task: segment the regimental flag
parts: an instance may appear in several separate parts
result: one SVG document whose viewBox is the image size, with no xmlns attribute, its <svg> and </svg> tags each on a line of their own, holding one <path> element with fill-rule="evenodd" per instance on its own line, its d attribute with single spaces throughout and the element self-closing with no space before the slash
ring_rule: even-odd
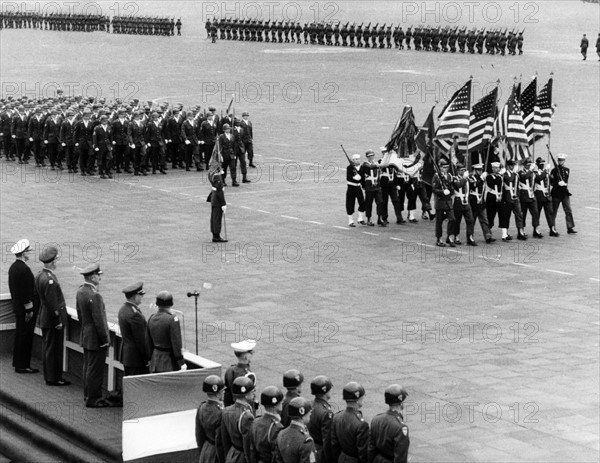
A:
<svg viewBox="0 0 600 463">
<path fill-rule="evenodd" d="M 469 134 L 469 122 L 471 102 L 471 86 L 472 82 L 470 79 L 462 88 L 457 91 L 449 101 L 439 116 L 440 124 L 436 133 L 436 139 L 451 139 L 455 136 L 462 138 L 467 138 Z"/>
<path fill-rule="evenodd" d="M 212 179 L 215 174 L 220 174 L 222 169 L 223 158 L 221 153 L 219 139 L 218 136 L 211 156 L 209 164 L 208 174 L 208 178 L 212 185 Z"/>
<path fill-rule="evenodd" d="M 519 87 L 515 85 L 507 102 L 500 112 L 494 123 L 494 128 L 493 132 L 495 137 L 505 137 L 508 143 L 524 144 L 528 144 L 528 140 L 522 114 L 518 95 Z"/>
<path fill-rule="evenodd" d="M 492 138 L 494 121 L 497 111 L 497 106 L 498 86 L 474 105 L 471 111 L 470 119 L 468 145 L 469 151 L 474 151 L 481 148 L 484 142 L 488 141 Z"/>
<path fill-rule="evenodd" d="M 401 158 L 409 156 L 416 151 L 415 139 L 417 132 L 417 128 L 413 111 L 411 106 L 407 105 L 404 109 L 400 119 L 395 126 L 389 141 L 386 145 L 386 151 L 395 151 Z"/>
<path fill-rule="evenodd" d="M 521 107 L 523 115 L 523 121 L 524 123 L 529 145 L 534 144 L 534 132 L 535 110 L 537 99 L 537 79 L 535 76 L 531 82 L 521 94 Z"/>
<path fill-rule="evenodd" d="M 551 132 L 551 119 L 554 112 L 554 109 L 552 105 L 552 100 L 553 78 L 550 78 L 547 84 L 541 90 L 537 98 L 537 103 L 535 109 L 534 130 L 536 141 L 545 135 L 549 135 Z"/>
<path fill-rule="evenodd" d="M 435 136 L 434 112 L 435 105 L 431 110 L 423 126 L 419 131 L 415 141 L 417 147 L 422 153 L 426 154 L 430 153 L 432 145 L 433 140 Z"/>
</svg>

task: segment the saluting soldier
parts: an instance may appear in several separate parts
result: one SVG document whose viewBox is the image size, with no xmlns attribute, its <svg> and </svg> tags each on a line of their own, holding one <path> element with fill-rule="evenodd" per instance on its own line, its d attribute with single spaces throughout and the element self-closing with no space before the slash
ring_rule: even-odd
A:
<svg viewBox="0 0 600 463">
<path fill-rule="evenodd" d="M 147 321 L 140 307 L 145 292 L 143 289 L 143 282 L 136 282 L 122 289 L 126 299 L 126 301 L 120 309 L 118 315 L 118 321 L 122 340 L 119 358 L 124 367 L 124 376 L 135 375 L 141 375 L 149 373 L 149 364 L 150 358 L 147 348 L 146 338 L 147 328 Z"/>
<path fill-rule="evenodd" d="M 221 429 L 224 391 L 225 387 L 224 381 L 218 375 L 210 375 L 205 378 L 202 389 L 207 395 L 207 401 L 203 401 L 199 406 L 197 410 L 195 424 L 195 434 L 197 446 L 199 450 L 199 463 L 225 463 L 225 455 L 222 443 Z"/>
<path fill-rule="evenodd" d="M 288 390 L 282 402 L 281 422 L 284 427 L 289 426 L 291 420 L 288 414 L 288 405 L 295 397 L 300 397 L 302 390 L 302 384 L 304 380 L 304 376 L 298 369 L 290 369 L 285 372 L 283 376 L 283 386 Z"/>
<path fill-rule="evenodd" d="M 535 179 L 536 175 L 532 168 L 532 161 L 530 158 L 526 158 L 523 162 L 523 168 L 518 172 L 519 182 L 519 196 L 523 218 L 523 226 L 525 227 L 528 210 L 530 212 L 532 217 L 533 235 L 534 238 L 543 238 L 543 235 L 539 231 L 539 213 L 537 207 L 537 201 L 534 193 Z"/>
<path fill-rule="evenodd" d="M 175 371 L 179 370 L 183 371 L 187 369 L 183 356 L 182 349 L 181 327 L 177 316 L 170 311 L 173 305 L 173 297 L 169 291 L 161 291 L 156 297 L 156 304 L 158 311 L 149 318 L 147 326 L 147 349 L 151 356 L 150 363 L 150 373 L 155 373 Z"/>
<path fill-rule="evenodd" d="M 314 441 L 316 452 L 316 463 L 324 463 L 332 461 L 331 432 L 331 425 L 333 417 L 333 411 L 328 401 L 331 400 L 331 390 L 333 386 L 332 382 L 325 376 L 321 375 L 314 378 L 311 382 L 311 393 L 316 397 L 312 404 L 313 411 L 307 427 Z"/>
<path fill-rule="evenodd" d="M 275 386 L 268 386 L 261 392 L 260 402 L 264 409 L 264 414 L 253 422 L 251 430 L 251 461 L 258 463 L 270 463 L 274 461 L 274 456 L 277 437 L 283 426 L 280 421 L 281 405 L 283 398 L 282 392 Z"/>
<path fill-rule="evenodd" d="M 543 208 L 547 223 L 550 229 L 549 233 L 551 237 L 557 237 L 560 235 L 556 230 L 552 205 L 552 199 L 550 195 L 550 178 L 549 169 L 545 168 L 546 161 L 541 157 L 536 158 L 536 164 L 537 170 L 535 180 L 535 193 L 538 209 L 538 215 L 540 215 Z"/>
<path fill-rule="evenodd" d="M 407 391 L 400 385 L 394 384 L 386 388 L 384 395 L 385 403 L 389 405 L 387 412 L 380 414 L 373 418 L 371 425 L 371 430 L 369 442 L 369 463 L 384 463 L 388 462 L 401 463 L 408 463 L 408 453 L 410 442 L 408 426 L 404 422 L 404 418 L 402 414 L 403 408 L 403 403 L 408 395 Z"/>
<path fill-rule="evenodd" d="M 225 463 L 251 463 L 251 435 L 252 425 L 255 419 L 254 414 L 255 383 L 250 377 L 237 377 L 232 384 L 231 391 L 235 402 L 223 410 L 221 425 L 221 435 L 223 444 L 224 452 L 226 456 Z"/>
<path fill-rule="evenodd" d="M 306 426 L 310 419 L 312 408 L 309 401 L 301 397 L 297 397 L 292 400 L 289 405 L 289 411 L 291 419 L 291 423 L 289 427 L 281 431 L 277 437 L 276 456 L 275 461 L 279 463 L 314 463 L 316 460 L 314 442 L 307 429 Z"/>
<path fill-rule="evenodd" d="M 369 425 L 364 419 L 360 410 L 362 408 L 365 394 L 365 390 L 358 382 L 348 382 L 343 389 L 343 400 L 346 401 L 346 409 L 335 414 L 332 420 L 331 431 L 331 436 L 332 454 L 334 462 L 351 461 L 362 463 L 368 461 L 369 429 Z"/>
<path fill-rule="evenodd" d="M 571 194 L 568 189 L 568 185 L 570 174 L 570 169 L 565 166 L 566 154 L 557 154 L 558 165 L 550 172 L 550 182 L 552 186 L 551 194 L 552 196 L 552 205 L 555 223 L 559 207 L 562 203 L 566 221 L 568 234 L 576 234 L 577 232 L 574 228 L 575 226 L 570 201 Z"/>
<path fill-rule="evenodd" d="M 231 346 L 237 359 L 237 363 L 230 366 L 227 370 L 224 376 L 226 387 L 224 398 L 225 407 L 234 404 L 234 399 L 232 393 L 233 383 L 236 378 L 243 376 L 251 378 L 255 383 L 256 379 L 256 375 L 252 372 L 250 364 L 256 345 L 256 341 L 250 339 L 236 343 L 232 343 Z"/>
</svg>

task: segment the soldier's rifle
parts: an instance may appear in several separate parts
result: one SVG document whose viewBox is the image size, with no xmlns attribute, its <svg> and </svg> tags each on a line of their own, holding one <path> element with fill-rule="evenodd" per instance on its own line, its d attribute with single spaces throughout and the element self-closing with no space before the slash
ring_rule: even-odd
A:
<svg viewBox="0 0 600 463">
<path fill-rule="evenodd" d="M 353 167 L 355 174 L 358 174 L 358 172 L 356 168 L 348 155 L 343 145 L 340 145 L 342 150 L 344 153 L 349 163 L 349 165 Z"/>
<path fill-rule="evenodd" d="M 558 170 L 558 165 L 550 149 L 550 148 L 549 144 L 546 144 L 547 149 L 554 166 L 555 166 L 557 172 L 559 177 L 559 180 L 564 182 L 562 175 L 559 169 Z"/>
</svg>

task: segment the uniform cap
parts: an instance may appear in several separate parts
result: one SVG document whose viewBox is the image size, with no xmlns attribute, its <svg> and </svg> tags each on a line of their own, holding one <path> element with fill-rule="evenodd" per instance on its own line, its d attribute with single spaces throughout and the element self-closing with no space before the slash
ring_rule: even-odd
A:
<svg viewBox="0 0 600 463">
<path fill-rule="evenodd" d="M 223 129 L 225 130 L 226 129 L 230 129 L 231 127 L 230 125 L 226 123 L 226 124 L 223 125 Z"/>
<path fill-rule="evenodd" d="M 243 112 L 242 115 L 242 117 L 251 115 L 247 112 Z"/>
<path fill-rule="evenodd" d="M 501 166 L 500 162 L 492 162 L 491 165 L 493 167 L 499 168 Z"/>
<path fill-rule="evenodd" d="M 353 156 L 352 154 L 352 159 L 355 160 L 360 160 L 361 156 L 358 154 L 354 154 Z"/>
<path fill-rule="evenodd" d="M 268 386 L 262 391 L 260 399 L 260 403 L 264 406 L 274 406 L 280 403 L 283 399 L 283 393 L 275 386 Z"/>
<path fill-rule="evenodd" d="M 94 274 L 100 274 L 104 273 L 100 270 L 100 267 L 98 263 L 94 263 L 89 265 L 81 270 L 80 269 L 80 274 L 84 276 L 86 276 Z"/>
<path fill-rule="evenodd" d="M 458 170 L 466 169 L 465 168 L 465 166 L 463 164 L 459 163 L 456 166 Z"/>
<path fill-rule="evenodd" d="M 14 255 L 18 255 L 28 251 L 30 251 L 30 242 L 26 239 L 20 239 L 16 244 L 11 247 L 11 251 Z"/>
<path fill-rule="evenodd" d="M 448 162 L 446 160 L 442 159 L 439 161 L 439 165 L 440 167 L 447 166 L 448 166 Z"/>
<path fill-rule="evenodd" d="M 541 157 L 538 157 L 536 160 L 536 164 L 545 164 L 546 162 L 546 160 Z"/>
<path fill-rule="evenodd" d="M 527 165 L 532 163 L 532 162 L 531 158 L 525 158 L 523 161 L 523 165 Z"/>
<path fill-rule="evenodd" d="M 483 169 L 483 164 L 480 163 L 478 164 L 473 165 L 473 169 Z"/>
<path fill-rule="evenodd" d="M 384 395 L 385 399 L 385 403 L 390 405 L 402 403 L 408 395 L 406 391 L 402 386 L 397 384 L 389 385 L 385 390 Z"/>
<path fill-rule="evenodd" d="M 171 293 L 167 291 L 161 291 L 156 297 L 156 302 L 155 302 L 158 307 L 172 307 L 173 305 L 173 297 Z"/>
<path fill-rule="evenodd" d="M 304 376 L 299 370 L 295 369 L 290 369 L 284 373 L 283 378 L 283 386 L 287 388 L 293 388 L 298 386 L 302 384 L 304 380 Z"/>
<path fill-rule="evenodd" d="M 321 375 L 316 377 L 312 380 L 310 385 L 311 389 L 311 394 L 315 395 L 324 394 L 331 390 L 333 386 L 332 382 L 324 375 Z"/>
<path fill-rule="evenodd" d="M 107 121 L 108 119 L 109 118 L 105 115 L 102 115 L 100 118 L 101 123 L 103 121 Z"/>
<path fill-rule="evenodd" d="M 290 417 L 302 417 L 308 414 L 312 410 L 312 406 L 310 402 L 306 399 L 302 397 L 294 397 L 289 403 L 287 410 Z"/>
<path fill-rule="evenodd" d="M 515 161 L 513 160 L 508 160 L 506 163 L 507 166 L 513 166 L 515 165 Z"/>
<path fill-rule="evenodd" d="M 237 395 L 244 395 L 254 390 L 255 386 L 253 380 L 245 376 L 240 376 L 233 381 L 232 388 L 232 394 Z"/>
<path fill-rule="evenodd" d="M 202 388 L 203 392 L 216 394 L 217 393 L 225 388 L 225 384 L 223 379 L 219 376 L 215 375 L 209 375 L 204 380 Z"/>
<path fill-rule="evenodd" d="M 128 298 L 137 294 L 143 295 L 146 293 L 143 289 L 143 282 L 140 281 L 129 285 L 122 289 L 122 291 L 126 296 Z"/>
<path fill-rule="evenodd" d="M 343 389 L 343 400 L 348 401 L 357 401 L 361 397 L 365 395 L 365 389 L 357 382 L 352 381 L 346 384 Z"/>
<path fill-rule="evenodd" d="M 57 248 L 53 246 L 48 246 L 50 247 L 46 247 L 40 252 L 39 259 L 42 263 L 49 263 L 55 260 L 58 254 L 58 250 Z"/>
<path fill-rule="evenodd" d="M 257 342 L 254 340 L 249 339 L 236 343 L 232 343 L 231 346 L 236 353 L 244 353 L 252 351 L 256 346 Z"/>
<path fill-rule="evenodd" d="M 559 154 L 558 153 L 557 158 L 559 160 L 566 160 L 567 156 L 566 154 L 561 154 L 563 153 Z"/>
<path fill-rule="evenodd" d="M 216 108 L 214 106 L 210 106 L 209 109 L 209 111 L 214 112 L 216 111 Z"/>
</svg>

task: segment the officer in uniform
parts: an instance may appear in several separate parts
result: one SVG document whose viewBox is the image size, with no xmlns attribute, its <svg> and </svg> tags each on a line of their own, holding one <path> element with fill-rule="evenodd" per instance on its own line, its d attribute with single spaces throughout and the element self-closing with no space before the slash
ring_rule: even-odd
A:
<svg viewBox="0 0 600 463">
<path fill-rule="evenodd" d="M 350 461 L 364 462 L 368 461 L 369 425 L 364 419 L 360 410 L 363 405 L 365 390 L 358 382 L 348 382 L 343 389 L 343 399 L 347 405 L 345 410 L 339 412 L 333 417 L 331 427 L 331 440 L 333 461 Z"/>
<path fill-rule="evenodd" d="M 580 45 L 581 53 L 583 57 L 583 61 L 587 59 L 587 50 L 589 46 L 589 41 L 587 38 L 586 34 L 583 34 Z"/>
<path fill-rule="evenodd" d="M 140 305 L 145 292 L 143 289 L 143 282 L 138 282 L 129 285 L 122 289 L 126 299 L 126 301 L 120 309 L 118 315 L 118 320 L 122 341 L 119 359 L 124 366 L 124 375 L 140 375 L 149 373 L 148 364 L 149 366 L 150 357 L 147 351 L 146 337 L 147 327 L 147 322 L 145 317 L 141 310 Z"/>
<path fill-rule="evenodd" d="M 248 158 L 248 162 L 250 167 L 254 168 L 256 167 L 253 162 L 254 157 L 253 142 L 253 128 L 252 123 L 249 119 L 249 112 L 243 112 L 241 124 L 243 132 L 242 138 L 244 145 L 245 150 Z"/>
<path fill-rule="evenodd" d="M 352 156 L 352 162 L 346 169 L 347 184 L 346 201 L 346 210 L 348 218 L 349 227 L 356 227 L 354 220 L 355 204 L 357 201 L 358 205 L 358 212 L 359 214 L 358 223 L 364 225 L 366 224 L 364 215 L 365 207 L 365 201 L 361 185 L 363 181 L 362 175 L 360 173 L 360 154 L 356 154 Z"/>
<path fill-rule="evenodd" d="M 536 175 L 532 168 L 532 160 L 528 158 L 523 161 L 523 168 L 518 172 L 519 182 L 519 196 L 521 208 L 523 215 L 523 226 L 525 227 L 528 210 L 530 212 L 532 217 L 533 233 L 533 238 L 543 238 L 543 235 L 539 231 L 539 212 L 537 208 L 537 201 L 534 193 L 535 179 Z"/>
<path fill-rule="evenodd" d="M 64 330 L 68 320 L 64 296 L 60 285 L 54 273 L 58 251 L 56 247 L 51 246 L 43 249 L 39 256 L 40 261 L 44 264 L 44 268 L 39 272 L 35 279 L 35 292 L 36 298 L 39 302 L 40 312 L 39 324 L 42 329 L 43 341 L 43 371 L 46 384 L 52 386 L 65 386 L 71 383 L 63 379 L 63 358 Z"/>
<path fill-rule="evenodd" d="M 410 442 L 409 435 L 409 431 L 402 414 L 404 401 L 408 395 L 407 391 L 400 385 L 394 384 L 386 388 L 384 395 L 385 403 L 389 405 L 387 412 L 378 415 L 371 421 L 371 430 L 369 442 L 369 462 L 374 463 L 384 463 L 388 462 L 401 463 L 408 463 L 408 453 Z"/>
<path fill-rule="evenodd" d="M 300 397 L 302 390 L 302 384 L 304 380 L 303 374 L 299 370 L 291 369 L 284 373 L 283 378 L 283 386 L 288 390 L 282 402 L 281 422 L 284 427 L 289 426 L 291 420 L 290 419 L 287 408 L 293 398 Z"/>
<path fill-rule="evenodd" d="M 112 139 L 111 130 L 108 124 L 108 117 L 104 115 L 100 117 L 100 124 L 93 129 L 93 148 L 97 155 L 98 164 L 100 176 L 101 179 L 112 179 L 111 170 L 112 152 L 112 147 L 111 143 Z"/>
<path fill-rule="evenodd" d="M 230 366 L 227 370 L 224 376 L 226 387 L 224 398 L 225 407 L 234 404 L 234 399 L 232 393 L 234 380 L 239 377 L 243 376 L 251 378 L 255 382 L 256 378 L 255 374 L 252 372 L 250 364 L 256 345 L 256 341 L 251 339 L 240 342 L 231 344 L 231 346 L 237 359 L 237 363 Z"/>
<path fill-rule="evenodd" d="M 486 175 L 485 180 L 485 185 L 484 200 L 490 229 L 494 227 L 494 221 L 497 214 L 500 220 L 502 216 L 502 194 L 503 180 L 500 171 L 501 164 L 498 162 L 491 162 L 492 173 Z M 506 240 L 510 240 L 513 238 L 508 235 Z"/>
<path fill-rule="evenodd" d="M 374 224 L 371 220 L 373 202 L 376 202 L 376 211 L 379 216 L 382 198 L 380 183 L 380 165 L 374 161 L 375 153 L 371 150 L 367 150 L 366 155 L 367 161 L 362 165 L 359 171 L 361 175 L 364 189 L 366 194 L 365 204 L 365 208 L 368 226 L 374 226 Z"/>
<path fill-rule="evenodd" d="M 316 397 L 312 404 L 313 411 L 307 427 L 315 444 L 317 463 L 324 463 L 332 461 L 331 434 L 331 425 L 333 417 L 333 411 L 328 401 L 331 400 L 331 396 L 332 382 L 325 376 L 321 375 L 314 378 L 311 383 L 311 393 Z"/>
<path fill-rule="evenodd" d="M 550 237 L 557 237 L 560 235 L 556 230 L 552 205 L 552 201 L 549 190 L 550 190 L 550 178 L 549 169 L 545 168 L 546 161 L 539 156 L 536 160 L 536 163 L 535 192 L 538 209 L 538 215 L 541 215 L 542 208 L 544 211 L 545 217 L 550 230 Z"/>
<path fill-rule="evenodd" d="M 289 403 L 289 413 L 291 418 L 291 422 L 290 426 L 282 430 L 277 437 L 276 456 L 275 461 L 279 463 L 314 463 L 316 460 L 314 442 L 308 431 L 306 426 L 310 419 L 311 413 L 311 405 L 309 401 L 301 397 L 296 397 Z"/>
<path fill-rule="evenodd" d="M 486 175 L 483 171 L 483 164 L 477 164 L 473 166 L 473 172 L 469 179 L 470 186 L 469 189 L 469 203 L 471 208 L 474 224 L 478 219 L 487 244 L 497 241 L 493 237 L 488 223 L 488 219 L 486 209 L 484 202 L 483 195 Z"/>
<path fill-rule="evenodd" d="M 458 175 L 454 180 L 453 184 L 455 192 L 453 208 L 455 217 L 455 224 L 453 233 L 454 237 L 454 243 L 458 245 L 462 244 L 459 238 L 461 220 L 464 216 L 467 230 L 467 246 L 478 246 L 473 237 L 474 231 L 474 221 L 469 201 L 469 192 L 470 184 L 468 180 L 469 176 L 464 166 L 460 162 L 457 166 Z"/>
<path fill-rule="evenodd" d="M 147 349 L 151 356 L 150 363 L 150 373 L 154 373 L 167 372 L 187 369 L 182 352 L 182 348 L 181 329 L 178 317 L 171 312 L 171 308 L 173 305 L 173 297 L 169 291 L 161 291 L 156 297 L 156 304 L 158 311 L 149 318 L 147 326 L 147 341 L 148 345 Z"/>
<path fill-rule="evenodd" d="M 212 174 L 209 179 L 212 186 L 212 190 L 206 201 L 211 203 L 211 210 L 210 225 L 212 236 L 212 242 L 219 243 L 224 243 L 228 241 L 220 236 L 223 219 L 223 215 L 225 214 L 227 207 L 223 189 L 223 182 L 222 178 L 223 170 L 219 169 L 216 173 Z"/>
<path fill-rule="evenodd" d="M 436 245 L 440 247 L 445 247 L 446 245 L 442 240 L 442 226 L 445 219 L 448 218 L 447 231 L 447 242 L 451 247 L 455 247 L 453 233 L 454 233 L 455 219 L 452 201 L 454 190 L 452 179 L 448 172 L 448 162 L 442 158 L 439 162 L 439 172 L 434 175 L 432 183 L 432 190 L 435 195 L 436 223 L 435 227 L 437 240 Z"/>
<path fill-rule="evenodd" d="M 98 264 L 92 264 L 80 271 L 86 282 L 78 288 L 76 299 L 76 310 L 82 325 L 80 343 L 84 350 L 83 369 L 84 395 L 86 407 L 99 408 L 110 406 L 108 402 L 102 398 L 102 388 L 106 356 L 110 341 L 104 301 L 98 290 L 102 273 Z"/>
<path fill-rule="evenodd" d="M 520 205 L 518 188 L 518 174 L 514 171 L 515 163 L 513 160 L 508 160 L 506 164 L 506 171 L 503 176 L 503 194 L 502 213 L 500 221 L 500 227 L 502 230 L 502 241 L 508 241 L 513 238 L 508 234 L 508 229 L 510 222 L 511 213 L 514 213 L 516 225 L 518 230 L 518 240 L 526 240 L 527 238 L 524 232 L 524 228 L 523 217 Z"/>
<path fill-rule="evenodd" d="M 551 192 L 552 198 L 552 205 L 555 223 L 559 206 L 562 204 L 566 220 L 568 234 L 576 234 L 577 232 L 574 228 L 575 226 L 570 203 L 570 198 L 571 194 L 568 189 L 568 185 L 570 173 L 570 169 L 565 166 L 566 154 L 557 154 L 558 165 L 550 172 L 550 181 L 552 188 Z"/>
<path fill-rule="evenodd" d="M 195 434 L 197 446 L 200 452 L 199 463 L 204 463 L 225 462 L 225 456 L 221 438 L 221 429 L 224 391 L 225 385 L 224 381 L 217 375 L 211 375 L 206 377 L 203 383 L 202 389 L 207 395 L 208 399 L 200 404 L 197 410 L 195 424 Z"/>
<path fill-rule="evenodd" d="M 237 378 L 232 382 L 231 391 L 235 402 L 224 409 L 222 414 L 221 429 L 221 434 L 225 456 L 225 463 L 251 463 L 251 435 L 252 425 L 255 418 L 254 415 L 255 382 L 249 377 L 242 376 Z"/>
<path fill-rule="evenodd" d="M 261 392 L 260 402 L 264 409 L 264 414 L 253 422 L 251 430 L 251 461 L 259 463 L 270 463 L 274 460 L 274 456 L 277 436 L 284 426 L 280 423 L 281 404 L 283 397 L 282 392 L 275 386 L 268 386 Z"/>
</svg>

